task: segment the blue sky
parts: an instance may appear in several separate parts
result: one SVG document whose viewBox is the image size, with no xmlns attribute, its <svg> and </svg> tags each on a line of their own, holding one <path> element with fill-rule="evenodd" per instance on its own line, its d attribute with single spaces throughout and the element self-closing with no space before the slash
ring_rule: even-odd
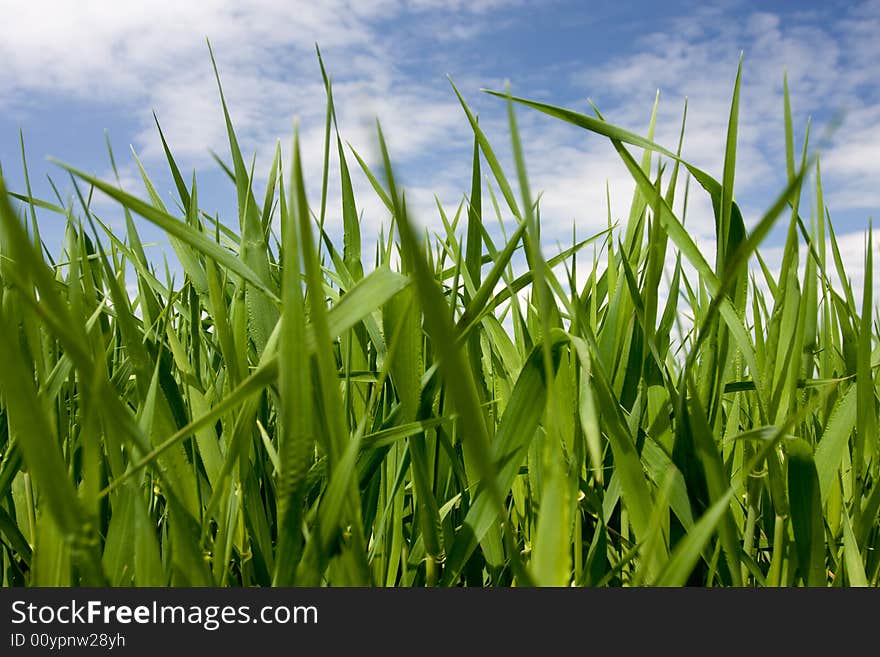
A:
<svg viewBox="0 0 880 657">
<path fill-rule="evenodd" d="M 472 134 L 445 76 L 452 75 L 506 163 L 510 150 L 503 103 L 479 93 L 481 87 L 501 88 L 508 80 L 514 93 L 588 112 L 587 98 L 594 100 L 610 122 L 644 133 L 657 89 L 661 93 L 657 141 L 675 147 L 685 95 L 690 100 L 683 156 L 720 178 L 730 97 L 740 51 L 744 57 L 736 195 L 749 221 L 756 218 L 785 183 L 781 76 L 788 70 L 798 146 L 809 115 L 815 144 L 834 116 L 844 119 L 820 149 L 826 197 L 854 277 L 859 275 L 867 218 L 876 217 L 880 202 L 880 2 L 664 2 L 524 2 L 500 0 L 377 0 L 313 2 L 266 0 L 27 2 L 0 0 L 5 20 L 0 29 L 0 160 L 10 188 L 22 190 L 18 130 L 22 128 L 36 194 L 49 197 L 48 173 L 66 194 L 71 187 L 59 169 L 44 158 L 51 155 L 109 179 L 104 130 L 110 135 L 126 189 L 144 194 L 128 146 L 136 150 L 170 206 L 173 194 L 151 113 L 154 108 L 182 169 L 197 171 L 202 208 L 235 223 L 234 194 L 210 157 L 211 149 L 226 157 L 225 129 L 204 38 L 211 38 L 234 122 L 245 152 L 257 154 L 257 171 L 265 178 L 277 139 L 287 155 L 294 115 L 299 119 L 313 203 L 320 178 L 324 96 L 313 45 L 318 41 L 331 74 L 343 137 L 371 160 L 374 152 L 372 120 L 379 116 L 415 213 L 427 226 L 437 226 L 433 195 L 453 210 L 468 188 Z M 582 237 L 605 226 L 605 188 L 610 185 L 614 218 L 624 219 L 633 186 L 608 141 L 524 109 L 518 111 L 533 192 L 543 192 L 544 239 L 549 245 L 570 240 L 573 221 Z M 713 222 L 707 199 L 692 194 L 687 223 L 700 244 L 711 248 Z M 355 185 L 368 234 L 388 220 L 365 179 L 356 174 Z M 121 226 L 119 209 L 98 198 L 95 211 L 111 225 Z M 57 238 L 58 219 L 44 218 L 46 241 Z M 777 233 L 766 244 L 771 261 L 780 241 Z M 342 222 L 333 209 L 327 219 L 332 230 Z M 330 209 L 339 192 L 331 191 Z"/>
</svg>

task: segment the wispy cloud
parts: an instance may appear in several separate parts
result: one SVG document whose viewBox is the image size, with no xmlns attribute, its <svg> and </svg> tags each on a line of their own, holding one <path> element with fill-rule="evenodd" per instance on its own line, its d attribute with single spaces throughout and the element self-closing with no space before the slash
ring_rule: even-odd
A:
<svg viewBox="0 0 880 657">
<path fill-rule="evenodd" d="M 575 76 L 574 82 L 588 93 L 609 97 L 614 116 L 625 122 L 633 120 L 633 107 L 643 106 L 648 95 L 660 87 L 664 97 L 659 120 L 659 138 L 666 143 L 675 143 L 683 98 L 689 97 L 688 122 L 684 153 L 694 163 L 720 175 L 734 73 L 740 51 L 744 54 L 744 67 L 738 142 L 737 188 L 741 196 L 765 197 L 770 188 L 780 188 L 785 182 L 782 82 L 783 72 L 787 72 L 797 136 L 801 139 L 808 114 L 815 118 L 812 136 L 814 145 L 832 119 L 843 115 L 843 123 L 823 149 L 823 170 L 827 178 L 830 204 L 842 210 L 852 208 L 875 211 L 880 204 L 880 161 L 869 155 L 878 145 L 880 79 L 876 70 L 877 48 L 866 34 L 880 26 L 880 4 L 872 2 L 844 9 L 830 6 L 820 11 L 780 14 L 753 10 L 741 3 L 698 9 L 691 15 L 673 20 L 667 29 L 644 36 L 633 54 L 614 59 L 598 70 Z"/>
<path fill-rule="evenodd" d="M 257 171 L 267 168 L 278 139 L 287 152 L 294 117 L 298 118 L 307 172 L 320 171 L 326 101 L 314 46 L 319 42 L 333 80 L 339 120 L 344 140 L 367 156 L 374 151 L 375 119 L 382 118 L 390 148 L 397 161 L 432 159 L 431 181 L 414 180 L 423 191 L 413 194 L 414 208 L 430 213 L 434 199 L 424 189 L 435 184 L 447 202 L 457 195 L 442 193 L 459 170 L 445 159 L 447 150 L 457 144 L 468 148 L 469 129 L 441 73 L 427 80 L 424 75 L 425 59 L 441 65 L 443 53 L 453 51 L 457 42 L 472 40 L 499 20 L 497 11 L 519 3 L 511 0 L 464 2 L 457 0 L 333 0 L 318 3 L 277 0 L 208 0 L 199 3 L 90 1 L 78 3 L 23 2 L 0 0 L 0 8 L 17 19 L 0 25 L 0 106 L 25 112 L 36 103 L 62 103 L 68 99 L 114 108 L 135 126 L 131 134 L 123 134 L 149 166 L 165 159 L 150 110 L 155 109 L 173 151 L 183 169 L 213 167 L 209 151 L 227 153 L 226 132 L 205 39 L 210 36 L 237 134 L 246 154 L 257 152 Z M 374 203 L 365 204 L 379 217 L 365 216 L 378 226 L 384 212 Z M 137 175 L 133 165 L 121 164 L 128 180 Z M 372 195 L 364 178 L 356 177 L 357 186 Z M 310 176 L 312 191 L 318 190 L 319 176 Z M 331 213 L 327 226 L 337 225 L 340 219 Z"/>
<path fill-rule="evenodd" d="M 135 112 L 143 128 L 134 142 L 149 155 L 157 154 L 149 109 L 156 108 L 182 156 L 206 157 L 208 148 L 219 148 L 225 136 L 204 37 L 211 37 L 235 121 L 244 138 L 258 144 L 288 133 L 294 113 L 307 121 L 324 113 L 324 100 L 314 49 L 319 42 L 336 77 L 336 90 L 341 110 L 361 116 L 380 113 L 395 121 L 405 115 L 407 128 L 389 136 L 404 155 L 447 131 L 451 121 L 448 102 L 443 110 L 437 105 L 439 80 L 424 80 L 406 66 L 408 56 L 423 42 L 426 46 L 450 36 L 449 26 L 468 25 L 461 38 L 472 38 L 492 20 L 485 14 L 505 3 L 498 0 L 465 3 L 454 0 L 333 0 L 319 3 L 272 0 L 206 0 L 200 3 L 91 1 L 75 3 L 1 1 L 0 8 L 17 18 L 0 26 L 0 85 L 4 90 L 0 105 L 27 105 L 43 94 L 88 100 Z"/>
</svg>

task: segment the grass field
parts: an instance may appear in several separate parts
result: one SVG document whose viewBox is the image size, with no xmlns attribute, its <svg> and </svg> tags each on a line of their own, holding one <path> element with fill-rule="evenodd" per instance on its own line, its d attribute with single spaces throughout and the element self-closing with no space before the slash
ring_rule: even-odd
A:
<svg viewBox="0 0 880 657">
<path fill-rule="evenodd" d="M 869 244 L 860 299 L 853 292 L 823 199 L 819 161 L 794 144 L 787 87 L 785 97 L 787 187 L 748 231 L 734 197 L 740 75 L 736 78 L 720 181 L 680 158 L 681 144 L 664 147 L 631 132 L 592 116 L 496 93 L 509 108 L 511 143 L 490 145 L 461 95 L 462 118 L 473 128 L 472 185 L 460 207 L 441 213 L 443 230 L 431 236 L 413 223 L 379 128 L 380 166 L 372 167 L 339 136 L 328 78 L 324 171 L 302 171 L 297 138 L 287 158 L 277 149 L 268 177 L 257 182 L 238 145 L 224 100 L 232 164 L 224 165 L 238 198 L 238 216 L 217 220 L 199 210 L 197 182 L 185 180 L 163 138 L 178 201 L 168 208 L 142 168 L 146 200 L 65 164 L 77 183 L 74 199 L 43 200 L 0 184 L 0 392 L 0 581 L 2 585 L 593 586 L 876 586 L 880 581 L 880 463 L 875 373 L 880 362 Z M 529 188 L 514 113 L 541 111 L 567 123 L 573 137 L 607 138 L 632 175 L 636 190 L 625 222 L 548 257 L 540 238 L 540 207 Z M 701 253 L 673 207 L 684 176 L 691 194 L 709 194 L 715 214 L 715 253 Z M 352 181 L 366 175 L 393 221 L 368 254 Z M 173 276 L 145 255 L 135 216 L 164 230 L 184 275 Z M 340 242 L 324 231 L 331 152 L 339 163 L 344 231 Z M 66 221 L 63 251 L 53 256 L 41 241 L 37 213 Z M 788 228 L 781 267 L 771 270 L 757 248 L 776 225 Z M 96 189 L 116 200 L 127 229 L 115 233 L 89 203 Z M 323 181 L 322 199 L 306 199 L 304 176 Z M 503 171 L 496 154 L 512 146 L 516 170 Z M 798 208 L 810 194 L 822 215 L 804 218 Z M 580 251 L 596 254 L 586 272 Z"/>
</svg>

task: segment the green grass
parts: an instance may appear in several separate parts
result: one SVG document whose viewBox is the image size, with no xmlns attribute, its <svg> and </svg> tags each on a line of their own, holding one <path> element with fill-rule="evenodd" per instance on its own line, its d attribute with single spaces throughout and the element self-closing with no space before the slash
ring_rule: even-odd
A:
<svg viewBox="0 0 880 657">
<path fill-rule="evenodd" d="M 254 196 L 255 176 L 240 151 L 224 99 L 232 165 L 224 165 L 238 196 L 238 219 L 220 223 L 200 211 L 196 179 L 186 183 L 162 134 L 179 207 L 167 208 L 141 165 L 146 201 L 63 163 L 77 184 L 74 202 L 40 200 L 0 185 L 0 344 L 0 581 L 4 585 L 72 585 L 679 586 L 876 586 L 880 581 L 880 463 L 875 375 L 880 361 L 868 243 L 862 299 L 855 299 L 825 206 L 818 160 L 795 152 L 787 87 L 784 108 L 788 184 L 762 218 L 747 231 L 734 192 L 740 77 L 737 73 L 720 181 L 681 158 L 681 143 L 669 149 L 643 137 L 594 116 L 493 92 L 509 109 L 511 144 L 490 144 L 462 95 L 457 95 L 474 135 L 471 187 L 455 212 L 439 211 L 444 230 L 428 238 L 410 216 L 380 128 L 377 133 L 382 165 L 373 169 L 339 135 L 328 75 L 324 170 L 303 172 L 297 138 L 287 159 L 276 149 L 262 200 Z M 608 139 L 636 183 L 628 220 L 549 257 L 540 238 L 540 206 L 529 187 L 515 112 L 540 111 L 568 124 L 573 138 Z M 674 207 L 683 176 L 713 201 L 716 253 L 701 253 Z M 366 255 L 352 179 L 364 175 L 393 219 L 372 256 Z M 163 229 L 184 273 L 177 280 L 145 255 L 135 216 Z M 324 229 L 333 150 L 341 184 L 342 244 Z M 66 223 L 62 253 L 54 259 L 41 241 L 37 213 L 60 215 Z M 765 235 L 779 225 L 788 227 L 781 269 L 771 272 L 757 251 Z M 114 198 L 125 218 L 125 232 L 115 234 L 89 204 L 95 190 Z M 307 198 L 304 176 L 323 182 L 320 203 Z M 802 217 L 800 200 L 814 193 L 820 216 Z M 515 171 L 505 173 L 495 152 L 512 148 Z"/>
</svg>

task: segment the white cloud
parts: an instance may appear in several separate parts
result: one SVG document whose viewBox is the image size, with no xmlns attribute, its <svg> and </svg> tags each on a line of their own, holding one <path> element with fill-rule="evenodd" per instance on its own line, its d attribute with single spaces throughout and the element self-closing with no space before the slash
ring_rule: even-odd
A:
<svg viewBox="0 0 880 657">
<path fill-rule="evenodd" d="M 318 207 L 326 99 L 314 47 L 318 42 L 331 75 L 342 137 L 374 166 L 377 160 L 374 118 L 381 118 L 392 157 L 399 165 L 409 159 L 432 160 L 429 180 L 400 176 L 417 187 L 408 194 L 416 215 L 430 221 L 436 214 L 432 193 L 438 192 L 445 204 L 459 201 L 461 190 L 452 191 L 452 180 L 467 182 L 469 173 L 448 164 L 448 149 L 461 145 L 467 154 L 471 137 L 469 128 L 444 78 L 425 79 L 407 66 L 410 55 L 441 57 L 451 41 L 472 39 L 495 21 L 490 13 L 513 0 L 462 2 L 458 0 L 334 0 L 322 2 L 290 2 L 282 0 L 207 0 L 198 3 L 95 0 L 76 3 L 0 1 L 0 10 L 17 18 L 0 25 L 0 106 L 19 113 L 43 101 L 62 102 L 68 98 L 115 109 L 138 127 L 122 137 L 132 143 L 150 171 L 164 170 L 164 154 L 150 111 L 155 109 L 171 148 L 186 178 L 191 169 L 213 168 L 211 149 L 228 160 L 227 136 L 205 38 L 210 36 L 231 115 L 246 161 L 256 151 L 258 180 L 266 173 L 278 139 L 288 165 L 293 117 L 299 120 L 307 183 L 313 204 Z M 349 154 L 359 209 L 363 209 L 367 228 L 387 224 L 387 214 Z M 327 226 L 332 231 L 342 227 L 335 155 L 331 171 Z M 136 174 L 125 153 L 116 152 L 119 165 Z M 127 189 L 143 193 L 139 180 L 128 175 Z M 447 44 L 431 54 L 424 47 L 434 42 Z M 390 28 L 395 19 L 405 19 L 406 27 Z M 235 223 L 234 210 L 223 213 L 228 222 Z"/>
<path fill-rule="evenodd" d="M 769 197 L 785 185 L 782 74 L 787 71 L 794 117 L 796 155 L 798 159 L 807 115 L 823 117 L 812 129 L 812 144 L 823 134 L 823 127 L 839 110 L 845 118 L 829 144 L 823 144 L 823 171 L 832 207 L 873 211 L 880 207 L 880 160 L 873 156 L 879 144 L 876 137 L 880 128 L 880 80 L 875 72 L 880 49 L 868 35 L 880 27 L 880 3 L 874 2 L 854 6 L 836 15 L 829 9 L 823 13 L 782 15 L 750 10 L 748 5 L 735 4 L 725 9 L 703 8 L 686 17 L 674 20 L 668 30 L 644 37 L 634 54 L 612 60 L 597 70 L 575 76 L 586 94 L 609 96 L 613 101 L 608 112 L 612 121 L 632 125 L 634 107 L 645 107 L 647 93 L 659 86 L 664 96 L 658 120 L 658 141 L 667 144 L 675 144 L 683 96 L 689 96 L 688 119 L 683 155 L 720 179 L 737 55 L 744 51 L 744 67 L 740 104 L 736 184 L 738 194 L 753 213 L 764 208 L 749 207 L 748 198 Z"/>
<path fill-rule="evenodd" d="M 488 23 L 482 15 L 501 4 L 499 0 L 469 3 L 455 1 L 339 0 L 320 2 L 289 2 L 281 0 L 205 0 L 196 4 L 166 0 L 117 2 L 110 0 L 69 3 L 0 0 L 0 10 L 16 19 L 0 24 L 0 107 L 28 105 L 44 95 L 75 98 L 118 107 L 143 126 L 133 141 L 147 157 L 161 155 L 149 110 L 155 107 L 176 153 L 199 164 L 208 162 L 208 148 L 221 149 L 226 138 L 204 37 L 212 41 L 236 128 L 247 148 L 271 146 L 279 136 L 288 137 L 293 116 L 300 115 L 304 129 L 321 128 L 325 102 L 314 49 L 319 42 L 336 83 L 335 89 L 347 136 L 363 144 L 364 123 L 378 114 L 391 124 L 406 125 L 406 129 L 389 131 L 390 144 L 404 157 L 432 140 L 444 140 L 456 114 L 441 80 L 424 81 L 402 70 L 406 55 L 420 39 L 444 33 L 443 26 L 467 19 L 469 39 Z M 400 29 L 393 36 L 385 32 L 386 21 L 402 15 L 423 16 L 433 29 L 409 34 Z"/>
</svg>

